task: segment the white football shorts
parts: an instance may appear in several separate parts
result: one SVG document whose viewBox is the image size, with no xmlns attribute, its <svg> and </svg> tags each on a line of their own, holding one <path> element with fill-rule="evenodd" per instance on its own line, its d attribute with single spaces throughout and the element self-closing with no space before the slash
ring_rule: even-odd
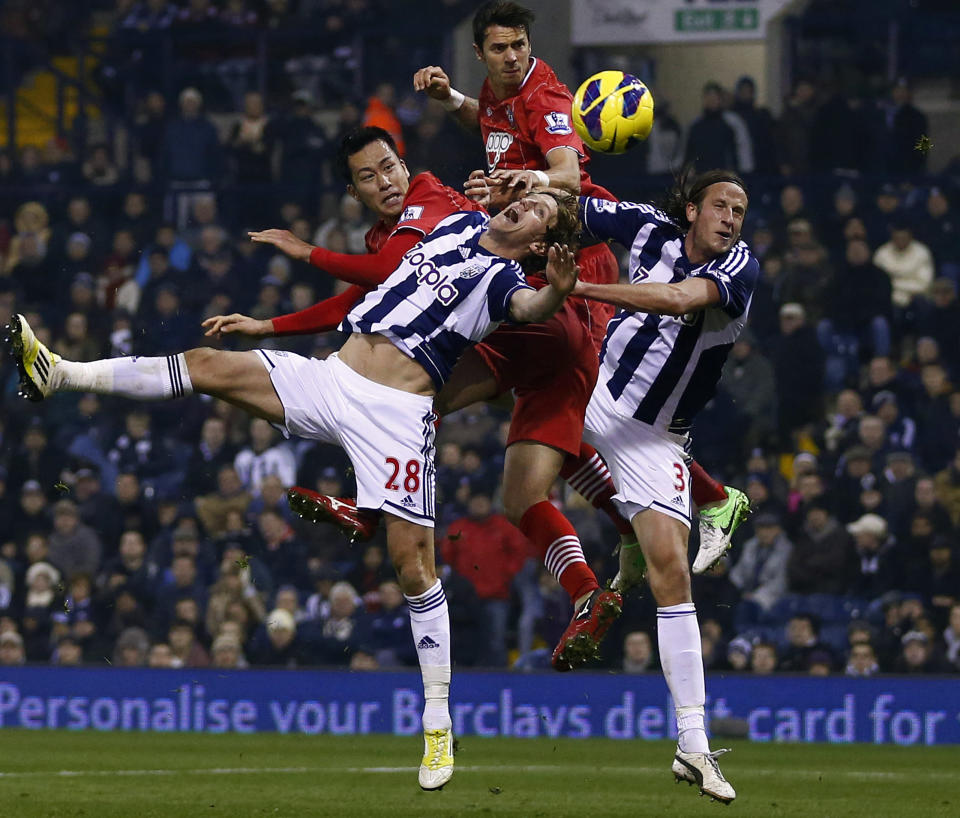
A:
<svg viewBox="0 0 960 818">
<path fill-rule="evenodd" d="M 598 382 L 586 411 L 583 439 L 596 448 L 607 464 L 617 491 L 613 498 L 622 514 L 630 521 L 640 511 L 651 509 L 675 518 L 690 527 L 691 519 L 689 473 L 685 460 L 683 437 L 659 430 L 650 425 L 618 413 L 606 387 Z"/>
<path fill-rule="evenodd" d="M 348 455 L 355 471 L 358 507 L 384 511 L 413 523 L 433 528 L 435 513 L 435 435 L 437 416 L 433 410 L 433 399 L 384 386 L 361 376 L 340 360 L 335 353 L 323 361 L 279 350 L 255 350 L 268 371 L 284 409 L 285 434 L 339 444 Z"/>
</svg>

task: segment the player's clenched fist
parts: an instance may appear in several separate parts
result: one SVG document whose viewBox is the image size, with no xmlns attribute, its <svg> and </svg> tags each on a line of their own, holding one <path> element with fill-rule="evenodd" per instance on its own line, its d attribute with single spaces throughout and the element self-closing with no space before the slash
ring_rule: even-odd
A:
<svg viewBox="0 0 960 818">
<path fill-rule="evenodd" d="M 450 96 L 451 86 L 449 77 L 440 66 L 428 66 L 419 70 L 414 74 L 413 81 L 414 90 L 426 92 L 429 97 L 439 101 L 447 100 Z"/>
</svg>

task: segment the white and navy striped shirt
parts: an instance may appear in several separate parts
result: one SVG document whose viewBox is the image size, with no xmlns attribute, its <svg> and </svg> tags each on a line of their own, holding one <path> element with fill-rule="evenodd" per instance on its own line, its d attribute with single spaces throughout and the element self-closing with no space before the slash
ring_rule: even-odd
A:
<svg viewBox="0 0 960 818">
<path fill-rule="evenodd" d="M 610 320 L 600 355 L 600 372 L 596 388 L 607 388 L 619 413 L 666 431 L 682 434 L 688 430 L 694 415 L 713 397 L 727 354 L 744 326 L 759 274 L 759 264 L 741 240 L 725 254 L 697 267 L 687 259 L 683 246 L 685 234 L 667 215 L 650 205 L 580 197 L 580 214 L 585 230 L 600 239 L 613 239 L 630 249 L 629 268 L 630 282 L 676 283 L 688 277 L 703 277 L 715 282 L 721 295 L 719 304 L 682 317 L 621 310 Z"/>
<path fill-rule="evenodd" d="M 532 289 L 526 282 L 519 262 L 490 253 L 478 244 L 490 219 L 485 213 L 467 211 L 456 213 L 440 221 L 434 230 L 404 255 L 399 266 L 386 280 L 354 307 L 339 327 L 346 332 L 384 335 L 396 346 L 423 366 L 439 389 L 447 379 L 455 363 L 465 349 L 483 338 L 508 317 L 510 299 L 518 289 Z"/>
</svg>

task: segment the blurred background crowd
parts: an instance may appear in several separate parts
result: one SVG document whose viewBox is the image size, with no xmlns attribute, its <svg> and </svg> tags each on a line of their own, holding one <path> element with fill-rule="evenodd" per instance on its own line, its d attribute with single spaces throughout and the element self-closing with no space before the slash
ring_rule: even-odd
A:
<svg viewBox="0 0 960 818">
<path fill-rule="evenodd" d="M 729 562 L 693 583 L 709 670 L 868 674 L 960 672 L 960 346 L 959 159 L 932 175 L 923 148 L 930 129 L 906 79 L 887 83 L 869 96 L 812 76 L 798 77 L 779 117 L 756 105 L 753 79 L 701 88 L 702 115 L 681 124 L 659 97 L 654 132 L 643 146 L 624 156 L 596 158 L 593 177 L 625 200 L 657 197 L 683 161 L 736 168 L 750 180 L 751 200 L 744 235 L 763 268 L 747 330 L 732 350 L 718 393 L 694 426 L 693 453 L 717 477 L 747 490 L 756 512 L 737 533 Z M 17 42 L 3 76 L 9 90 L 76 31 L 104 30 L 89 80 L 100 91 L 100 117 L 74 116 L 75 133 L 0 149 L 0 324 L 22 311 L 51 349 L 72 360 L 166 354 L 202 344 L 201 319 L 236 310 L 262 319 L 305 307 L 340 290 L 332 277 L 247 240 L 246 231 L 278 226 L 338 252 L 362 253 L 369 220 L 331 168 L 340 136 L 362 122 L 394 132 L 412 173 L 430 169 L 456 188 L 484 160 L 478 136 L 458 132 L 439 109 L 408 92 L 413 69 L 441 61 L 441 34 L 474 10 L 472 2 L 436 2 L 436 19 L 411 23 L 396 4 L 366 0 L 119 0 L 115 4 L 32 2 L 5 4 L 2 29 Z M 349 465 L 339 448 L 299 440 L 283 441 L 269 425 L 211 398 L 147 405 L 72 393 L 35 406 L 18 398 L 16 366 L 0 359 L 0 662 L 230 667 L 340 665 L 363 669 L 417 665 L 406 610 L 380 535 L 352 545 L 334 529 L 307 525 L 292 516 L 284 496 L 290 485 L 346 496 L 354 490 Z M 566 595 L 534 559 L 524 538 L 497 511 L 508 411 L 480 404 L 443 420 L 438 439 L 438 549 L 459 666 L 542 668 L 570 616 Z M 644 593 L 631 595 L 604 648 L 601 665 L 633 672 L 656 670 L 654 602 Z M 573 521 L 601 580 L 615 573 L 615 529 L 571 490 L 558 483 L 553 499 Z M 323 358 L 343 340 L 335 334 L 266 340 L 261 344 Z M 369 49 L 369 20 L 386 34 Z"/>
</svg>

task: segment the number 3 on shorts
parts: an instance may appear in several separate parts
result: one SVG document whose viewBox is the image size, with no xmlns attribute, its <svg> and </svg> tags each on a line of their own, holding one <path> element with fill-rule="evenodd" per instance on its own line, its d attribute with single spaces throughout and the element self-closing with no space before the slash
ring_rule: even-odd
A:
<svg viewBox="0 0 960 818">
<path fill-rule="evenodd" d="M 675 473 L 674 489 L 678 491 L 684 491 L 686 487 L 686 483 L 684 469 L 681 463 L 675 462 L 673 465 Z"/>
<path fill-rule="evenodd" d="M 415 460 L 409 460 L 403 468 L 404 473 L 403 486 L 404 490 L 409 493 L 418 491 L 420 486 L 420 476 L 421 466 L 419 461 Z M 384 462 L 393 470 L 385 483 L 385 488 L 392 491 L 400 491 L 400 485 L 397 481 L 401 471 L 401 464 L 398 459 L 391 457 L 387 457 Z"/>
</svg>

